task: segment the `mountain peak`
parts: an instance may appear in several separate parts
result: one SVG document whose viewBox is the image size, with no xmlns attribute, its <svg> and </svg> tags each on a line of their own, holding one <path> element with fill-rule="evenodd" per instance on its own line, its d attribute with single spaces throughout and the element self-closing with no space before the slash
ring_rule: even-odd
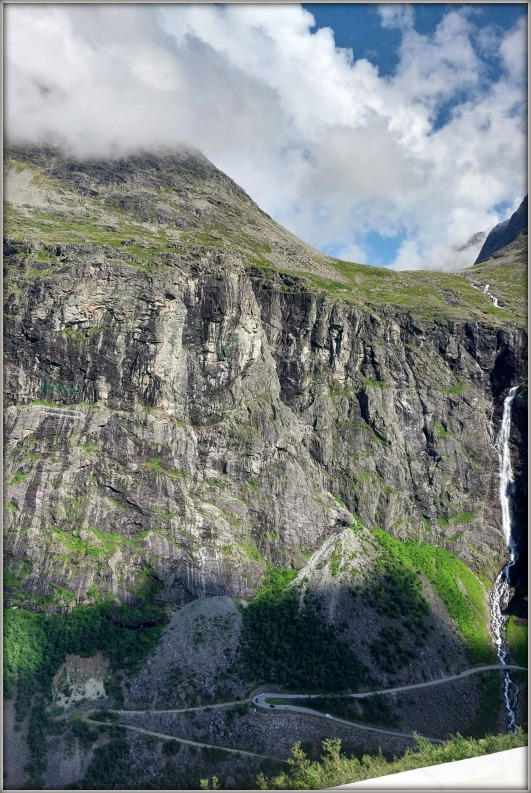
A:
<svg viewBox="0 0 531 793">
<path fill-rule="evenodd" d="M 496 225 L 489 233 L 481 249 L 475 264 L 481 263 L 487 260 L 495 253 L 515 241 L 519 234 L 527 234 L 528 224 L 528 197 L 526 196 L 519 207 L 510 218 Z"/>
</svg>

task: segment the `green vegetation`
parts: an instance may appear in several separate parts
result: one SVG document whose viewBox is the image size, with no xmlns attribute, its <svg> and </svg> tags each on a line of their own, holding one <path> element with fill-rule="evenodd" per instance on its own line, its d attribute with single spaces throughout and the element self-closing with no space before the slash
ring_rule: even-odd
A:
<svg viewBox="0 0 531 793">
<path fill-rule="evenodd" d="M 458 733 L 442 745 L 435 746 L 426 739 L 416 736 L 416 748 L 406 750 L 405 754 L 388 762 L 382 755 L 365 755 L 360 759 L 347 756 L 341 752 L 341 741 L 337 739 L 328 739 L 323 742 L 323 754 L 319 760 L 311 761 L 302 749 L 299 742 L 292 747 L 292 755 L 288 762 L 290 768 L 276 777 L 267 780 L 262 774 L 256 779 L 260 789 L 265 790 L 285 789 L 290 790 L 322 789 L 410 770 L 494 753 L 527 745 L 527 734 L 519 730 L 516 735 L 493 735 L 479 740 L 462 738 Z"/>
<path fill-rule="evenodd" d="M 479 281 L 482 285 L 489 283 L 490 291 L 499 298 L 502 305 L 509 307 L 511 312 L 521 318 L 525 318 L 527 314 L 527 249 L 525 245 L 515 247 L 501 258 L 493 259 L 470 268 L 463 272 L 463 276 Z M 491 306 L 492 311 L 507 313 L 503 309 Z"/>
<path fill-rule="evenodd" d="M 16 173 L 20 173 L 28 168 L 28 164 L 11 157 L 6 160 L 6 166 L 15 170 Z"/>
<path fill-rule="evenodd" d="M 82 529 L 83 537 L 81 535 L 81 531 L 70 532 L 61 530 L 54 526 L 49 529 L 61 542 L 69 555 L 91 556 L 96 557 L 111 556 L 119 545 L 133 545 L 135 540 L 129 539 L 118 533 L 113 533 L 93 528 Z"/>
<path fill-rule="evenodd" d="M 436 436 L 439 438 L 443 438 L 451 436 L 447 428 L 444 423 L 437 423 L 439 424 L 435 424 L 435 430 Z"/>
<path fill-rule="evenodd" d="M 70 602 L 71 603 L 76 601 L 76 595 L 72 591 L 51 582 L 50 587 L 56 592 L 60 599 L 66 602 Z"/>
<path fill-rule="evenodd" d="M 329 562 L 329 566 L 330 572 L 333 578 L 336 578 L 340 571 L 341 566 L 343 559 L 342 549 L 340 545 L 337 545 L 334 549 L 330 557 Z"/>
<path fill-rule="evenodd" d="M 106 654 L 113 670 L 133 671 L 146 656 L 158 640 L 165 618 L 164 608 L 147 601 L 135 607 L 107 603 L 91 606 L 76 606 L 66 615 L 53 615 L 31 612 L 24 609 L 6 609 L 4 617 L 4 683 L 6 696 L 10 696 L 17 685 L 17 717 L 22 718 L 34 694 L 41 692 L 49 696 L 51 680 L 63 662 L 67 653 L 88 657 L 100 650 Z"/>
<path fill-rule="evenodd" d="M 402 617 L 409 623 L 412 634 L 421 633 L 425 615 L 428 613 L 428 604 L 422 593 L 422 587 L 418 575 L 407 558 L 398 554 L 392 544 L 379 541 L 379 548 L 381 555 L 375 560 L 375 564 L 364 590 L 364 600 L 369 605 L 380 615 L 397 619 Z M 386 538 L 391 536 L 384 532 Z M 376 531 L 377 539 L 381 539 Z"/>
<path fill-rule="evenodd" d="M 325 624 L 308 608 L 299 609 L 298 590 L 285 586 L 297 572 L 282 570 L 269 566 L 264 584 L 259 592 L 242 612 L 243 623 L 241 644 L 244 663 L 250 678 L 257 682 L 282 684 L 294 689 L 322 691 L 354 690 L 367 679 L 366 669 L 356 658 L 348 646 L 337 640 L 336 632 Z"/>
<path fill-rule="evenodd" d="M 379 633 L 379 638 L 373 641 L 370 646 L 371 655 L 378 667 L 384 671 L 394 674 L 406 664 L 414 659 L 417 654 L 410 646 L 404 646 L 403 639 L 405 638 L 403 629 L 391 626 L 384 626 Z M 417 640 L 415 644 L 420 645 L 423 644 Z"/>
<path fill-rule="evenodd" d="M 253 560 L 259 562 L 265 562 L 264 558 L 262 554 L 256 545 L 254 538 L 250 537 L 246 543 L 240 544 L 240 546 L 246 555 Z"/>
<path fill-rule="evenodd" d="M 79 718 L 75 718 L 70 723 L 70 729 L 73 735 L 77 736 L 81 749 L 88 750 L 99 737 L 99 729 L 91 726 L 85 721 Z"/>
<path fill-rule="evenodd" d="M 41 774 L 46 770 L 47 764 L 47 754 L 46 750 L 47 736 L 51 732 L 52 723 L 51 719 L 42 701 L 38 701 L 34 706 L 31 712 L 28 728 L 28 734 L 27 741 L 30 752 L 30 759 L 25 768 L 28 775 L 28 789 L 34 788 L 39 789 L 42 787 L 42 779 Z"/>
<path fill-rule="evenodd" d="M 113 228 L 105 228 L 101 217 L 97 217 L 98 210 L 94 209 L 94 215 L 90 218 L 84 217 L 80 218 L 70 215 L 66 216 L 60 211 L 44 212 L 33 210 L 30 215 L 20 213 L 6 201 L 5 206 L 5 233 L 19 239 L 26 237 L 37 239 L 44 244 L 69 243 L 88 243 L 111 247 L 122 253 L 124 259 L 135 260 L 145 260 L 166 251 L 169 239 L 164 229 L 154 231 L 132 221 L 127 215 Z M 34 277 L 42 273 L 52 276 L 58 267 L 40 270 L 33 268 L 34 272 L 28 274 Z M 35 262 L 54 260 L 49 257 L 44 258 L 36 256 Z M 63 262 L 56 263 L 63 267 Z"/>
<path fill-rule="evenodd" d="M 261 586 L 260 591 L 257 596 L 269 594 L 272 598 L 281 597 L 284 591 L 297 575 L 298 571 L 290 569 L 282 568 L 269 564 L 266 568 L 265 576 Z"/>
<path fill-rule="evenodd" d="M 386 553 L 400 560 L 418 574 L 423 573 L 430 582 L 439 596 L 444 602 L 449 614 L 455 621 L 468 647 L 469 659 L 471 663 L 495 663 L 495 657 L 488 626 L 488 615 L 484 588 L 479 580 L 457 556 L 443 549 L 424 542 L 414 541 L 403 542 L 392 537 L 384 531 L 378 529 L 373 532 L 380 546 L 385 549 Z"/>
<path fill-rule="evenodd" d="M 165 468 L 161 463 L 161 457 L 157 457 L 150 460 L 145 463 L 146 468 L 163 474 L 173 479 L 179 480 L 184 479 L 188 477 L 188 473 L 183 471 L 172 469 Z"/>
<path fill-rule="evenodd" d="M 166 256 L 178 254 L 195 258 L 206 251 L 236 252 L 242 256 L 250 272 L 272 280 L 278 290 L 315 294 L 318 315 L 327 296 L 362 305 L 398 306 L 430 321 L 446 317 L 461 320 L 475 319 L 496 326 L 508 320 L 522 322 L 526 320 L 525 254 L 516 252 L 506 262 L 491 261 L 458 274 L 431 271 L 401 272 L 342 261 L 316 253 L 303 269 L 296 271 L 283 258 L 277 245 L 264 241 L 265 232 L 273 232 L 270 222 L 259 212 L 233 195 L 230 200 L 240 205 L 232 212 L 226 204 L 214 211 L 212 207 L 204 226 L 179 230 L 178 240 L 165 228 L 154 228 L 135 215 L 136 209 L 129 210 L 103 203 L 101 198 L 83 197 L 86 216 L 79 218 L 67 209 L 49 209 L 45 212 L 34 207 L 18 208 L 5 201 L 5 232 L 14 239 L 36 239 L 45 248 L 23 256 L 22 262 L 13 255 L 7 265 L 14 264 L 18 275 L 32 279 L 51 277 L 69 264 L 55 257 L 52 246 L 61 243 L 88 243 L 108 248 L 109 255 L 137 269 L 149 272 L 166 267 Z M 190 216 L 195 199 L 204 197 L 202 186 L 188 182 L 190 205 L 175 202 L 175 195 L 162 178 L 145 210 L 155 213 L 157 204 L 162 201 L 185 218 Z M 46 168 L 31 162 L 31 173 L 34 187 L 61 191 L 67 204 L 75 198 L 68 180 L 53 177 Z M 503 301 L 503 307 L 494 308 L 489 297 L 470 283 L 470 278 L 487 280 Z M 11 167 L 16 170 L 28 167 L 26 162 L 11 160 Z M 317 265 L 327 265 L 329 276 L 317 275 Z M 280 227 L 277 240 L 281 243 L 287 239 Z"/>
<path fill-rule="evenodd" d="M 60 334 L 70 339 L 75 342 L 80 342 L 82 343 L 88 341 L 87 337 L 82 329 L 73 326 L 69 326 L 59 331 Z"/>
<path fill-rule="evenodd" d="M 422 593 L 421 581 L 412 564 L 405 558 L 395 553 L 393 547 L 379 542 L 380 555 L 375 561 L 373 569 L 361 588 L 355 585 L 353 592 L 361 597 L 364 604 L 373 608 L 379 616 L 391 618 L 397 621 L 394 626 L 384 626 L 370 647 L 371 655 L 378 667 L 393 675 L 403 666 L 414 658 L 417 651 L 411 645 L 412 640 L 417 647 L 422 647 L 428 636 L 426 617 L 428 613 L 428 604 Z M 408 638 L 406 631 L 410 634 Z"/>
<path fill-rule="evenodd" d="M 328 266 L 338 274 L 337 279 L 314 275 L 301 271 L 296 271 L 295 275 L 321 292 L 319 298 L 328 295 L 359 304 L 396 306 L 413 312 L 418 317 L 431 321 L 438 320 L 442 316 L 464 319 L 474 316 L 491 324 L 510 319 L 514 321 L 525 321 L 525 316 L 519 303 L 509 296 L 507 310 L 494 308 L 488 296 L 473 287 L 463 275 L 445 273 L 432 271 L 398 272 L 387 269 L 336 260 L 328 258 Z M 522 282 L 523 269 L 520 265 L 519 277 Z M 451 292 L 453 299 L 450 303 L 447 298 Z"/>
<path fill-rule="evenodd" d="M 27 472 L 17 471 L 13 477 L 10 483 L 10 485 L 14 485 L 18 484 L 22 482 L 29 476 L 29 472 Z"/>
<path fill-rule="evenodd" d="M 200 780 L 200 790 L 219 790 L 219 781 L 218 777 L 214 776 L 211 778 L 204 778 Z"/>
<path fill-rule="evenodd" d="M 69 789 L 92 790 L 115 789 L 122 789 L 133 788 L 138 779 L 131 766 L 127 742 L 124 737 L 120 735 L 103 746 L 96 748 L 93 759 L 85 775 L 80 781 L 69 786 Z M 116 730 L 121 728 L 112 728 Z"/>
<path fill-rule="evenodd" d="M 370 379 L 358 372 L 359 379 L 366 385 L 373 388 L 379 388 L 383 389 L 389 387 L 384 381 Z"/>
<path fill-rule="evenodd" d="M 474 519 L 476 513 L 472 512 L 461 512 L 451 517 L 452 522 L 457 524 L 462 523 L 469 522 Z"/>
<path fill-rule="evenodd" d="M 106 654 L 114 673 L 133 672 L 153 648 L 158 640 L 166 618 L 163 607 L 154 604 L 148 599 L 136 607 L 115 605 L 107 603 L 94 606 L 76 606 L 65 616 L 31 612 L 24 609 L 7 609 L 4 616 L 4 693 L 6 697 L 12 696 L 16 684 L 17 694 L 15 705 L 16 719 L 19 723 L 31 708 L 28 736 L 28 743 L 31 758 L 27 768 L 30 788 L 39 789 L 42 785 L 41 775 L 46 767 L 46 737 L 60 727 L 60 723 L 54 722 L 45 707 L 51 700 L 51 681 L 69 653 L 90 657 L 100 650 Z M 75 726 L 74 733 L 85 744 L 94 733 L 82 726 Z"/>
<path fill-rule="evenodd" d="M 511 655 L 517 665 L 527 667 L 528 657 L 528 625 L 513 615 L 511 615 L 508 621 L 506 631 L 506 639 Z"/>
<path fill-rule="evenodd" d="M 479 702 L 479 706 L 475 711 L 473 719 L 463 732 L 466 737 L 481 738 L 486 735 L 495 733 L 498 728 L 498 723 L 503 701 L 503 674 L 495 670 L 483 672 L 479 676 L 478 684 Z"/>
</svg>

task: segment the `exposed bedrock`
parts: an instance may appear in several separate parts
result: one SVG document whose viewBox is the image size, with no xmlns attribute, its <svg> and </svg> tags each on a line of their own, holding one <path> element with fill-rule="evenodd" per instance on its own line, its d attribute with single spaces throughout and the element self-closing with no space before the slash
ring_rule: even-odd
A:
<svg viewBox="0 0 531 793">
<path fill-rule="evenodd" d="M 63 246 L 61 256 L 72 263 L 49 278 L 19 281 L 6 297 L 5 332 L 6 475 L 9 488 L 4 547 L 28 590 L 37 598 L 57 592 L 85 603 L 108 593 L 135 600 L 149 583 L 159 586 L 169 602 L 181 603 L 207 595 L 250 595 L 261 582 L 266 560 L 282 566 L 297 566 L 327 538 L 358 517 L 368 528 L 380 527 L 403 539 L 415 536 L 458 553 L 469 566 L 495 577 L 506 554 L 500 523 L 495 442 L 505 390 L 525 380 L 525 331 L 509 323 L 498 331 L 477 322 L 429 322 L 397 309 L 368 310 L 331 297 L 318 296 L 248 271 L 228 255 L 199 268 L 177 258 L 173 266 L 150 274 L 125 265 L 97 246 Z M 515 400 L 513 460 L 520 490 L 524 487 L 526 389 Z"/>
</svg>

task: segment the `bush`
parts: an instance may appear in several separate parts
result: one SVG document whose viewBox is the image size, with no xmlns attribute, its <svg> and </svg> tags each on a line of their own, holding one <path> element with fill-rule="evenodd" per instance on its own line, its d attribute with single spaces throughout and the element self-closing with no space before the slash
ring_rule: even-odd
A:
<svg viewBox="0 0 531 793">
<path fill-rule="evenodd" d="M 466 739 L 459 735 L 454 736 L 442 745 L 436 747 L 426 739 L 417 736 L 417 746 L 413 749 L 408 749 L 402 757 L 388 761 L 381 755 L 364 755 L 361 760 L 348 757 L 341 753 L 341 741 L 336 739 L 323 740 L 323 753 L 319 761 L 311 761 L 298 743 L 293 746 L 291 757 L 288 761 L 289 770 L 273 778 L 267 779 L 263 774 L 258 777 L 257 784 L 261 790 L 273 790 L 278 789 L 289 790 L 322 789 L 369 779 L 399 772 L 488 754 L 527 745 L 527 735 L 519 729 L 516 735 L 494 735 L 480 740 Z"/>
<path fill-rule="evenodd" d="M 181 749 L 181 745 L 178 741 L 168 740 L 164 742 L 162 750 L 165 755 L 172 756 L 178 754 Z"/>
<path fill-rule="evenodd" d="M 84 721 L 77 719 L 71 723 L 71 732 L 78 738 L 80 746 L 83 749 L 88 750 L 99 737 L 99 732 Z"/>
<path fill-rule="evenodd" d="M 135 610 L 128 606 L 115 606 L 108 603 L 92 606 L 76 606 L 67 616 L 39 614 L 21 609 L 8 609 L 4 616 L 4 681 L 8 689 L 18 684 L 20 703 L 26 705 L 37 690 L 48 690 L 51 680 L 63 662 L 68 652 L 87 657 L 102 650 L 110 660 L 112 670 L 134 671 L 156 643 L 159 637 L 165 617 L 162 607 L 144 604 Z M 144 622 L 149 622 L 149 627 L 144 627 Z"/>
</svg>

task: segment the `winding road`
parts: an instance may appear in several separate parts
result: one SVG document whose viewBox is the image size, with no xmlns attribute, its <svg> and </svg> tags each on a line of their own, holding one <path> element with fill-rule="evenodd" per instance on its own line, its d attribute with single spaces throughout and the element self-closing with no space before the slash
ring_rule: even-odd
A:
<svg viewBox="0 0 531 793">
<path fill-rule="evenodd" d="M 528 670 L 518 665 L 506 665 L 496 664 L 471 668 L 455 674 L 420 683 L 352 694 L 287 694 L 278 692 L 253 694 L 248 700 L 240 700 L 182 709 L 146 709 L 138 710 L 112 709 L 111 712 L 121 715 L 131 714 L 182 713 L 207 710 L 242 704 L 251 704 L 268 712 L 287 711 L 322 718 L 362 730 L 386 734 L 405 738 L 414 739 L 415 735 L 390 729 L 347 720 L 309 708 L 286 704 L 267 703 L 266 699 L 286 700 L 293 699 L 338 698 L 349 698 L 358 699 L 379 695 L 396 693 L 435 686 L 458 680 L 468 676 L 487 671 Z M 226 751 L 256 757 L 268 757 L 251 752 L 196 742 L 152 731 L 120 722 L 121 726 L 132 730 L 168 740 L 174 740 L 195 746 L 222 749 Z M 423 736 L 432 743 L 443 744 L 445 740 Z M 87 718 L 92 723 L 105 723 L 93 721 Z"/>
<path fill-rule="evenodd" d="M 387 728 L 370 726 L 365 723 L 356 722 L 348 720 L 308 708 L 298 706 L 282 705 L 278 704 L 272 705 L 266 703 L 257 696 L 251 701 L 259 707 L 266 709 L 274 708 L 278 711 L 288 711 L 327 719 L 327 720 L 357 728 L 362 730 L 387 734 L 400 737 L 413 739 L 416 737 L 411 733 L 406 733 L 392 730 Z M 433 743 L 444 744 L 444 740 L 426 736 L 422 736 Z"/>
<path fill-rule="evenodd" d="M 472 668 L 456 674 L 446 676 L 442 678 L 421 683 L 373 691 L 350 694 L 292 694 L 264 693 L 254 696 L 251 700 L 254 705 L 265 710 L 272 709 L 300 713 L 319 717 L 358 728 L 363 730 L 388 734 L 401 737 L 414 738 L 413 734 L 396 731 L 386 728 L 370 726 L 366 724 L 347 720 L 305 707 L 279 704 L 266 703 L 266 699 L 312 699 L 325 697 L 332 698 L 352 698 L 357 699 L 386 694 L 394 693 L 435 686 L 462 679 L 464 677 L 486 671 L 497 670 L 503 671 L 512 670 L 525 670 L 524 667 L 513 665 L 503 665 L 497 664 Z M 432 743 L 444 744 L 444 740 L 431 737 L 423 736 Z"/>
<path fill-rule="evenodd" d="M 464 677 L 485 671 L 498 670 L 502 671 L 517 670 L 527 671 L 527 668 L 515 665 L 507 665 L 495 664 L 476 667 L 451 675 L 420 683 L 373 691 L 359 693 L 345 694 L 290 694 L 268 693 L 260 695 L 261 698 L 268 697 L 272 697 L 284 699 L 298 699 L 303 698 L 308 699 L 321 697 L 325 696 L 329 698 L 334 697 L 341 698 L 345 697 L 360 698 L 411 690 L 421 688 L 430 687 L 461 679 Z M 253 702 L 257 703 L 253 697 Z"/>
<path fill-rule="evenodd" d="M 246 699 L 246 700 L 231 701 L 187 708 L 175 709 L 143 709 L 139 710 L 123 709 L 112 709 L 112 712 L 121 715 L 134 713 L 137 714 L 176 713 L 174 714 L 199 711 L 207 711 L 216 708 L 221 708 L 235 705 L 248 704 L 250 700 Z"/>
</svg>

